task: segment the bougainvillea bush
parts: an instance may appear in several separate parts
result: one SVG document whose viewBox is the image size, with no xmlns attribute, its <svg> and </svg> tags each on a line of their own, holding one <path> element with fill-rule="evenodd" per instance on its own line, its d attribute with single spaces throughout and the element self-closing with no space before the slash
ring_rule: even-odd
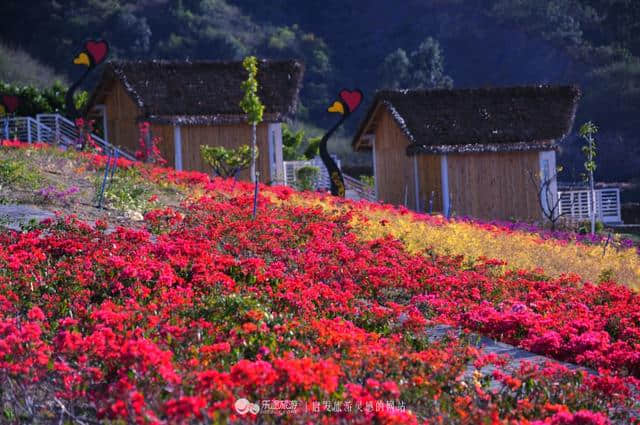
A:
<svg viewBox="0 0 640 425">
<path fill-rule="evenodd" d="M 191 185 L 195 195 L 179 209 L 161 208 L 146 213 L 146 229 L 108 228 L 104 222 L 88 223 L 64 216 L 21 232 L 0 232 L 0 389 L 3 423 L 104 423 L 108 424 L 271 423 L 587 424 L 638 423 L 637 380 L 640 374 L 638 294 L 612 282 L 592 286 L 573 275 L 552 279 L 531 271 L 507 272 L 497 260 L 467 261 L 461 257 L 410 252 L 401 241 L 390 237 L 365 239 L 354 226 L 354 208 L 303 207 L 297 194 L 286 188 L 263 188 L 256 221 L 252 219 L 252 188 L 245 183 L 210 178 L 201 174 L 147 168 L 144 175 L 160 184 Z M 512 366 L 505 359 L 474 349 L 472 333 L 452 334 L 440 340 L 430 340 L 425 329 L 443 322 L 589 368 L 570 370 L 558 363 Z M 104 166 L 104 157 L 86 156 L 97 167 Z"/>
</svg>

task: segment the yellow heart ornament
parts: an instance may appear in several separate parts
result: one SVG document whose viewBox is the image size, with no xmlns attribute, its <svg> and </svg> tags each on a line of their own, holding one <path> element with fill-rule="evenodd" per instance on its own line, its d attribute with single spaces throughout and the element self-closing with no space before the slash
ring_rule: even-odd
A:
<svg viewBox="0 0 640 425">
<path fill-rule="evenodd" d="M 86 53 L 82 52 L 73 60 L 73 63 L 77 65 L 83 65 L 88 66 L 90 65 L 90 61 L 88 56 Z"/>
<path fill-rule="evenodd" d="M 344 114 L 344 107 L 342 103 L 338 101 L 336 101 L 328 108 L 328 112 L 336 112 L 342 114 Z"/>
</svg>

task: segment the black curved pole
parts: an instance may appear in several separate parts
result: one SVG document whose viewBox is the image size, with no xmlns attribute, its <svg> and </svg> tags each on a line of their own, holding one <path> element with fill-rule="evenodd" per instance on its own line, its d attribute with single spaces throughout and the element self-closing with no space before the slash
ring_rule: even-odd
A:
<svg viewBox="0 0 640 425">
<path fill-rule="evenodd" d="M 344 180 L 341 171 L 334 160 L 329 154 L 327 148 L 327 144 L 328 140 L 333 134 L 344 122 L 347 117 L 346 113 L 341 118 L 322 138 L 319 144 L 319 154 L 329 174 L 331 182 L 331 194 L 334 196 L 345 197 L 345 189 Z"/>
</svg>

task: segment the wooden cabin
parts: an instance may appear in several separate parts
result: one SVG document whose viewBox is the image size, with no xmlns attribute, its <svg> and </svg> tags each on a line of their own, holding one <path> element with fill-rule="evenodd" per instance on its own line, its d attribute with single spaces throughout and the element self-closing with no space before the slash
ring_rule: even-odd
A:
<svg viewBox="0 0 640 425">
<path fill-rule="evenodd" d="M 186 61 L 185 62 L 153 61 L 113 61 L 108 63 L 89 101 L 89 107 L 100 114 L 104 124 L 105 137 L 108 141 L 133 153 L 139 149 L 139 122 L 149 122 L 152 136 L 159 138 L 159 150 L 170 166 L 180 170 L 195 170 L 211 173 L 211 169 L 200 156 L 200 145 L 214 145 L 234 148 L 244 144 L 250 145 L 251 128 L 239 104 L 243 94 L 241 83 L 248 77 L 241 62 Z M 304 67 L 297 61 L 271 61 L 261 60 L 258 65 L 259 97 L 265 106 L 264 121 L 257 126 L 258 168 L 263 183 L 284 181 L 281 123 L 289 119 L 295 113 Z M 243 171 L 238 178 L 249 179 L 249 171 Z"/>
<path fill-rule="evenodd" d="M 420 212 L 439 212 L 446 215 L 467 216 L 484 219 L 540 221 L 543 216 L 535 185 L 531 178 L 555 177 L 557 144 L 569 133 L 573 125 L 579 90 L 572 86 L 534 86 L 502 88 L 379 91 L 352 141 L 355 151 L 372 150 L 377 200 L 406 206 Z M 555 181 L 551 186 L 552 193 L 557 196 Z"/>
</svg>

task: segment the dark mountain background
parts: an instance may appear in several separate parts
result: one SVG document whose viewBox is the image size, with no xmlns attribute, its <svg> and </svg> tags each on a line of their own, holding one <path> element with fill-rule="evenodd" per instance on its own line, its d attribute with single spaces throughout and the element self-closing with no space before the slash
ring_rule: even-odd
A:
<svg viewBox="0 0 640 425">
<path fill-rule="evenodd" d="M 11 48 L 0 49 L 0 80 L 18 54 L 26 54 L 50 68 L 45 76 L 57 75 L 71 82 L 76 75 L 70 61 L 85 38 L 103 37 L 112 43 L 112 58 L 239 59 L 248 54 L 271 58 L 299 58 L 307 64 L 299 120 L 313 137 L 333 119 L 325 110 L 341 87 L 360 87 L 369 101 L 377 89 L 388 87 L 468 87 L 566 83 L 579 84 L 583 93 L 572 135 L 562 144 L 560 162 L 565 168 L 562 180 L 579 180 L 583 168 L 577 129 L 584 122 L 591 119 L 600 127 L 597 179 L 608 181 L 627 181 L 640 178 L 640 1 L 636 0 L 321 0 L 139 0 L 33 0 L 25 1 L 5 0 L 0 4 L 0 40 Z M 347 154 L 348 141 L 366 108 L 365 104 L 344 131 L 338 149 L 345 161 L 362 162 L 362 157 Z"/>
</svg>

